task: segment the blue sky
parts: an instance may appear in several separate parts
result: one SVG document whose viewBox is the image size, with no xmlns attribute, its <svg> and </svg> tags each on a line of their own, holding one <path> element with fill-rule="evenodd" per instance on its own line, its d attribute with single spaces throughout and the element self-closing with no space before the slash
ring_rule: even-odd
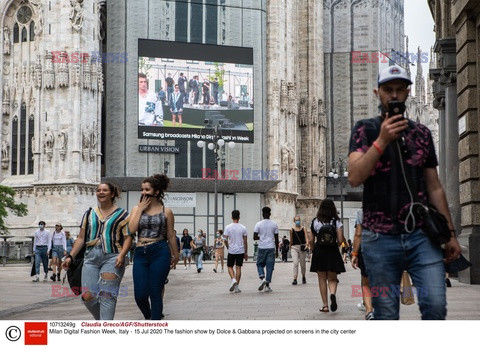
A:
<svg viewBox="0 0 480 348">
<path fill-rule="evenodd" d="M 434 22 L 426 0 L 404 0 L 405 28 L 405 33 L 409 38 L 409 52 L 416 53 L 419 45 L 423 52 L 428 52 L 428 58 L 430 63 L 430 48 L 435 44 L 435 35 L 433 30 L 434 26 Z M 424 76 L 428 77 L 428 63 L 422 64 Z M 411 67 L 412 78 L 416 75 L 416 65 Z"/>
</svg>

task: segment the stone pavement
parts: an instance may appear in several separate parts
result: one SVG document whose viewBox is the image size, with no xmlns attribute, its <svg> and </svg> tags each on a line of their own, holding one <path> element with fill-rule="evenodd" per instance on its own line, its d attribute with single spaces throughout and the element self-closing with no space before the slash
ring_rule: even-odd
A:
<svg viewBox="0 0 480 348">
<path fill-rule="evenodd" d="M 255 264 L 250 261 L 244 264 L 242 279 L 240 285 L 242 292 L 238 294 L 229 293 L 230 280 L 225 266 L 225 272 L 213 273 L 213 264 L 210 260 L 204 264 L 204 272 L 197 273 L 193 264 L 191 269 L 184 270 L 183 263 L 170 272 L 164 304 L 165 320 L 229 320 L 363 320 L 364 313 L 359 311 L 356 306 L 362 299 L 358 297 L 352 297 L 352 285 L 360 285 L 360 272 L 347 265 L 347 272 L 339 276 L 340 281 L 337 293 L 339 306 L 337 312 L 322 313 L 318 310 L 322 306 L 316 274 L 308 272 L 310 264 L 307 262 L 307 285 L 291 285 L 293 263 L 276 262 L 272 285 L 273 293 L 258 292 L 257 288 L 259 283 Z M 59 291 L 52 291 L 52 286 L 62 284 L 50 281 L 46 282 L 32 283 L 30 275 L 30 266 L 22 265 L 10 265 L 0 268 L 0 320 L 84 320 L 93 319 L 77 298 L 51 296 Z M 452 287 L 447 289 L 448 311 L 448 319 L 459 320 L 463 319 L 480 320 L 480 285 L 462 284 L 452 278 Z M 129 265 L 122 282 L 123 290 L 119 299 L 115 320 L 139 320 L 143 318 L 134 301 L 133 292 L 132 267 Z M 415 304 L 410 306 L 401 305 L 401 319 L 420 319 L 419 307 Z"/>
</svg>

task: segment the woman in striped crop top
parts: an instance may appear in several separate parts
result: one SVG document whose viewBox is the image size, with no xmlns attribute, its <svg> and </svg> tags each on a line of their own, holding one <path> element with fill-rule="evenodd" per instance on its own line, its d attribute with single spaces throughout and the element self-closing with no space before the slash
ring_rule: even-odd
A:
<svg viewBox="0 0 480 348">
<path fill-rule="evenodd" d="M 137 305 L 146 319 L 158 320 L 162 319 L 163 307 L 162 292 L 171 266 L 176 265 L 179 257 L 174 229 L 174 216 L 171 209 L 165 207 L 162 200 L 169 183 L 168 176 L 161 174 L 157 174 L 143 180 L 141 187 L 142 196 L 138 205 L 133 208 L 130 223 L 130 228 L 133 233 L 137 233 L 138 240 L 134 255 L 133 273 L 134 285 L 134 295 Z"/>
</svg>

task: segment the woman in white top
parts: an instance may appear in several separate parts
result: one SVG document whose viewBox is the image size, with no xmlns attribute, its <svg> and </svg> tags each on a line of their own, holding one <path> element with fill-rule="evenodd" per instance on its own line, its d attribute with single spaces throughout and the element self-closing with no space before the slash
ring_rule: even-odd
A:
<svg viewBox="0 0 480 348">
<path fill-rule="evenodd" d="M 62 229 L 64 229 L 60 222 L 55 225 L 55 230 L 52 235 L 52 265 L 53 275 L 49 278 L 53 281 L 57 280 L 60 281 L 61 265 L 61 259 L 67 255 L 66 248 L 67 250 L 66 243 L 66 236 Z"/>
</svg>

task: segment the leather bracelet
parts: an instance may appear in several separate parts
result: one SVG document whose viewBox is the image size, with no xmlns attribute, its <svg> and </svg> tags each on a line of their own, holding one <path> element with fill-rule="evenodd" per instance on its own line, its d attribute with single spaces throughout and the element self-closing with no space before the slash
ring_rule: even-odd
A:
<svg viewBox="0 0 480 348">
<path fill-rule="evenodd" d="M 380 155 L 383 155 L 383 151 L 380 147 L 376 142 L 375 140 L 373 143 L 373 145 L 376 149 Z"/>
</svg>

